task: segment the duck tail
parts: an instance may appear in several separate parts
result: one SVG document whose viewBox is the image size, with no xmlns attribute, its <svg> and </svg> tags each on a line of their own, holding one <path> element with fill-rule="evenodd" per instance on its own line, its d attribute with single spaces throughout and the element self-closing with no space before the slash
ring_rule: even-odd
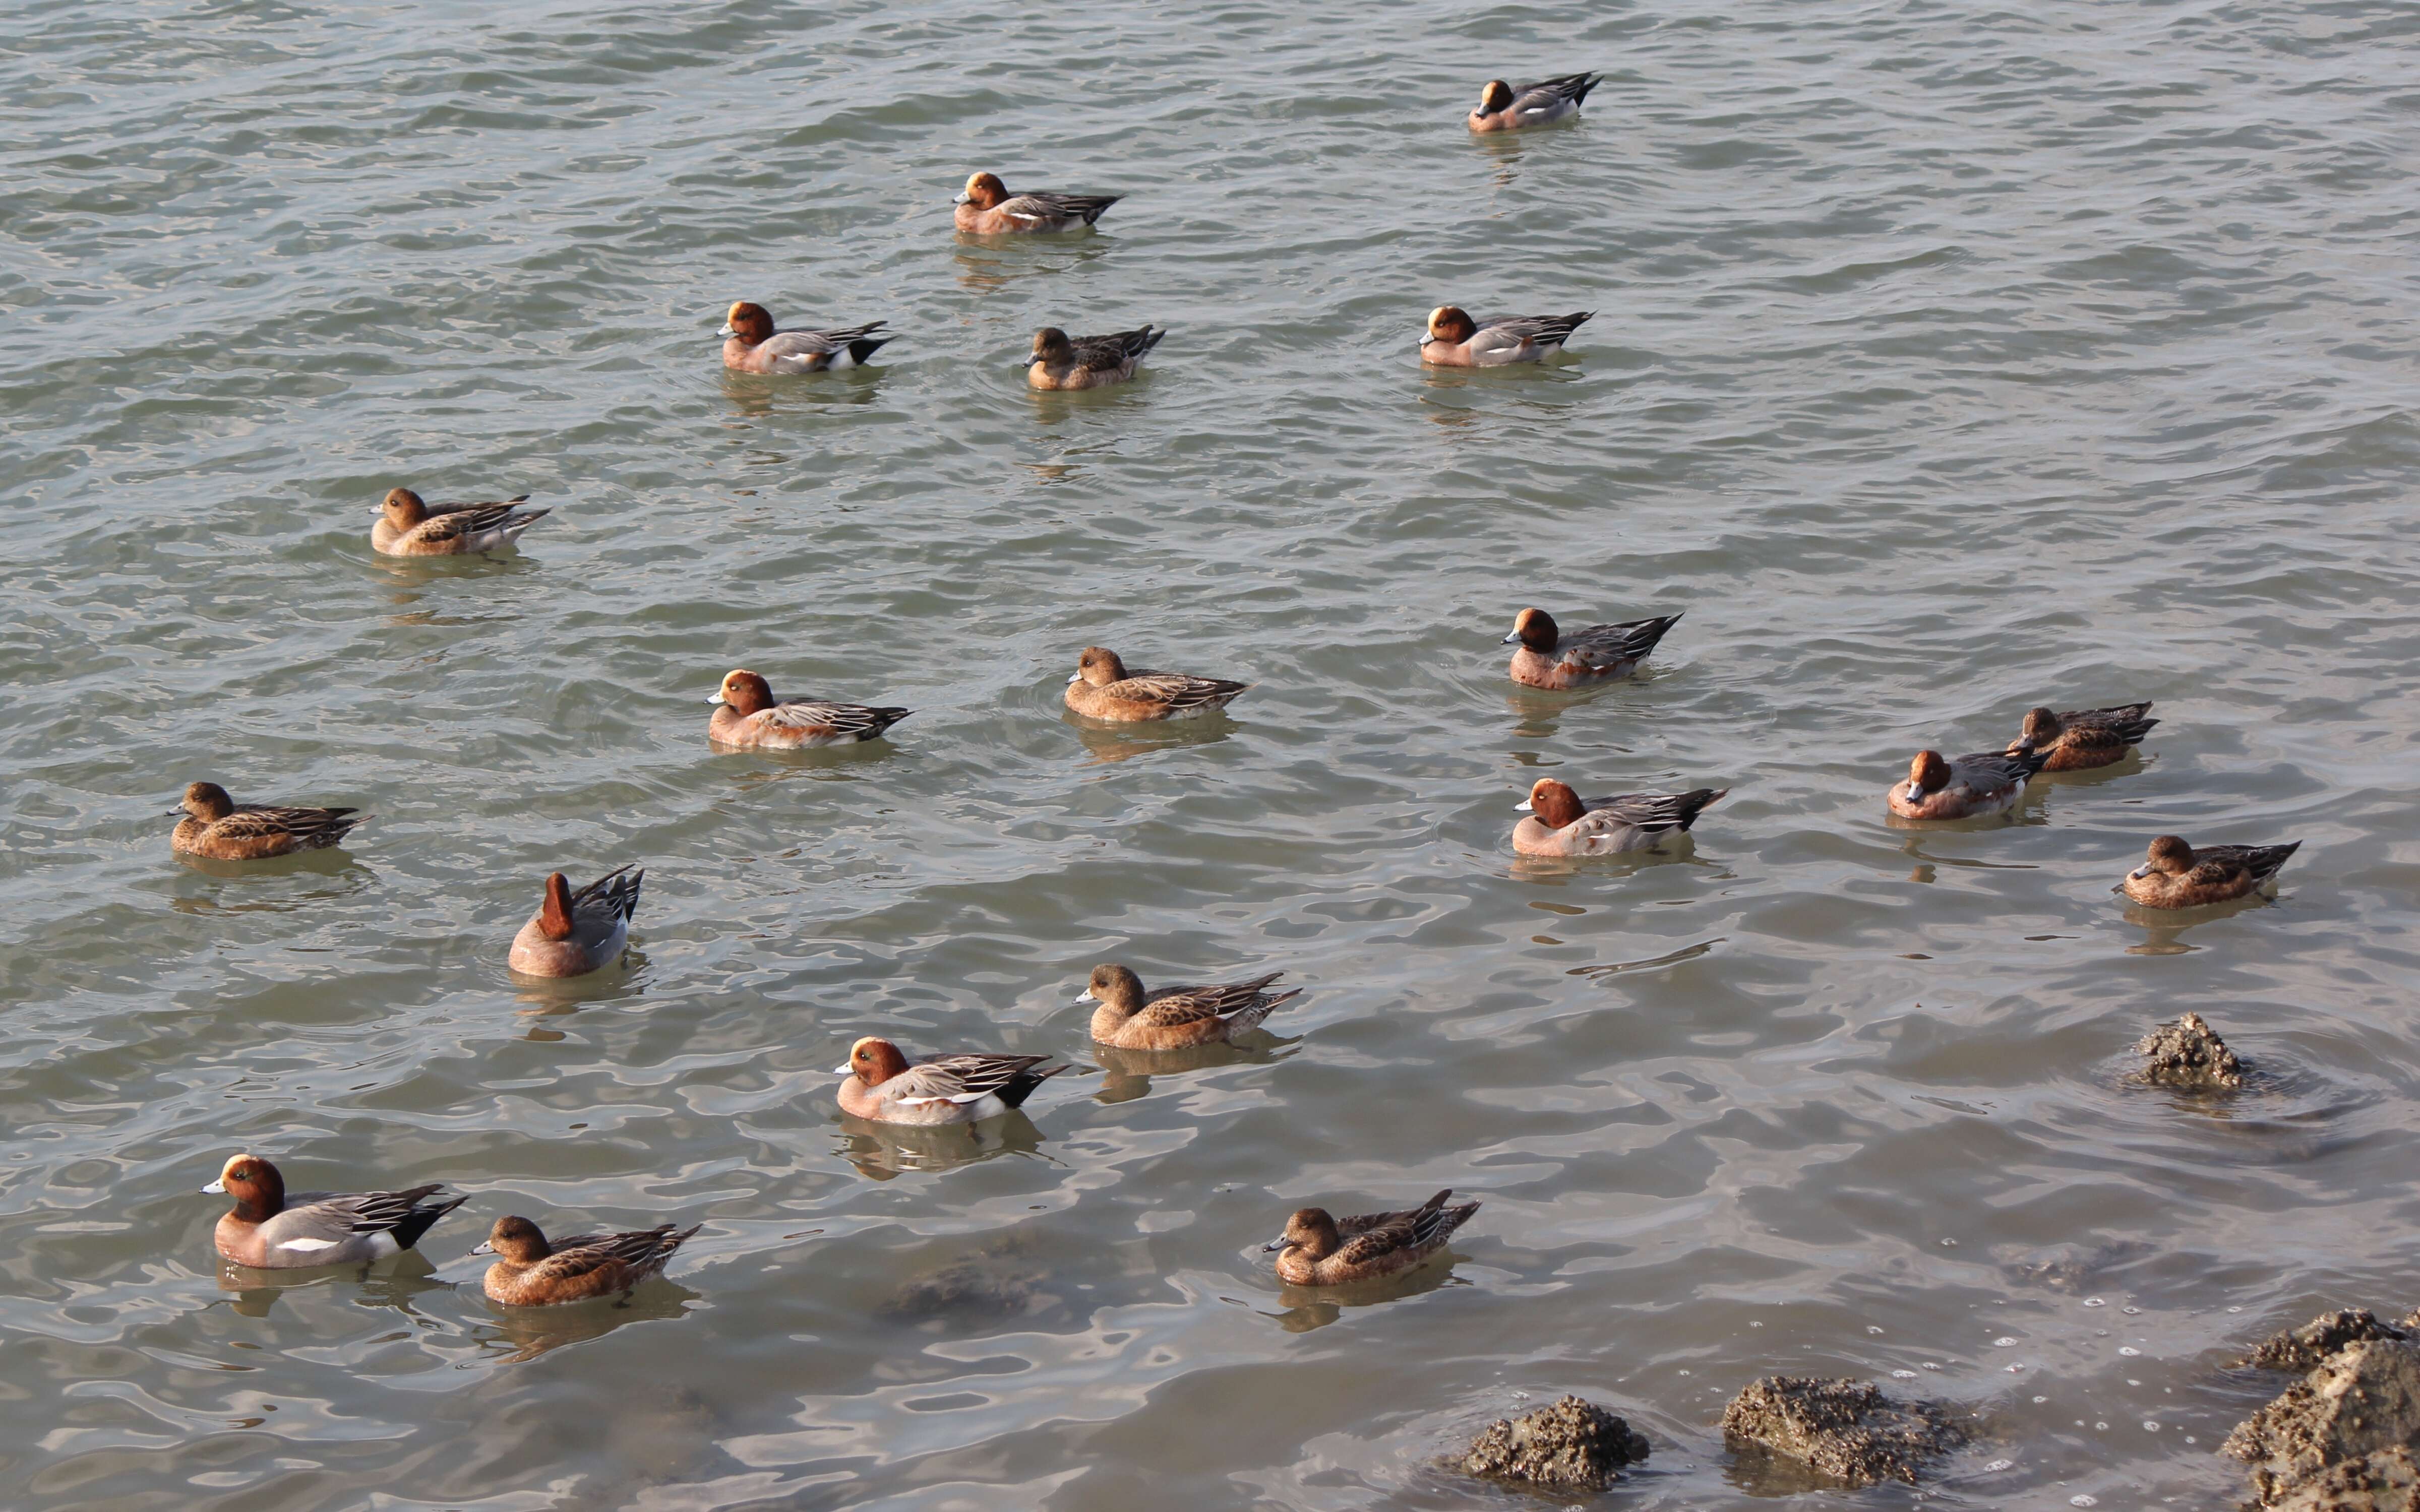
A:
<svg viewBox="0 0 2420 1512">
<path fill-rule="evenodd" d="M 2264 883 L 2275 875 L 2303 843 L 2299 841 L 2280 845 L 2262 848 L 2253 861 L 2256 877 Z"/>
<path fill-rule="evenodd" d="M 1124 196 L 1111 195 L 1094 197 L 1082 206 L 1079 211 L 1087 227 L 1094 224 L 1102 214 Z"/>
<path fill-rule="evenodd" d="M 1004 1105 L 1010 1108 L 1019 1107 L 1044 1081 L 1071 1068 L 1066 1064 L 1032 1069 L 1019 1072 L 997 1090 L 996 1094 Z"/>
<path fill-rule="evenodd" d="M 1134 356 L 1139 358 L 1148 353 L 1157 346 L 1167 333 L 1166 328 L 1155 329 L 1147 324 L 1137 334 L 1138 339 L 1134 350 Z"/>
<path fill-rule="evenodd" d="M 2030 747 L 2021 750 L 2012 750 L 2004 758 L 2018 766 L 2022 774 L 2021 780 L 2029 780 L 2040 773 L 2052 758 L 2054 751 Z"/>
<path fill-rule="evenodd" d="M 1274 995 L 1261 1002 L 1248 1007 L 1229 1015 L 1225 1022 L 1228 1034 L 1259 1027 L 1276 1009 L 1300 995 L 1301 989 L 1295 989 Z"/>
<path fill-rule="evenodd" d="M 863 365 L 872 354 L 894 338 L 881 337 L 856 340 L 849 343 L 847 348 L 853 364 Z"/>
<path fill-rule="evenodd" d="M 1684 831 L 1689 830 L 1701 811 L 1728 795 L 1729 790 L 1699 789 L 1678 795 L 1674 801 L 1677 812 L 1676 828 Z"/>
<path fill-rule="evenodd" d="M 870 739 L 879 736 L 890 728 L 916 712 L 910 708 L 892 706 L 879 706 L 869 710 L 872 717 L 872 727 L 864 738 Z"/>
<path fill-rule="evenodd" d="M 1575 105 L 1583 104 L 1588 95 L 1605 78 L 1602 73 L 1587 72 L 1577 76 L 1570 97 Z"/>
<path fill-rule="evenodd" d="M 439 1205 L 414 1208 L 389 1230 L 399 1246 L 408 1249 L 414 1247 L 417 1242 L 434 1224 L 468 1200 L 468 1194 Z"/>
</svg>

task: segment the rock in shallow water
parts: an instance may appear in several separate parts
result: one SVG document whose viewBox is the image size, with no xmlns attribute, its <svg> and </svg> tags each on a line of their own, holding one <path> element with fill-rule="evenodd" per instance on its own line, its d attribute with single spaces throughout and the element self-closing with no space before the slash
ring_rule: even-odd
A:
<svg viewBox="0 0 2420 1512">
<path fill-rule="evenodd" d="M 2273 1504 L 2277 1512 L 2420 1512 L 2420 1467 L 2408 1450 L 2400 1447 L 2381 1451 L 2331 1468 L 2295 1487 Z"/>
<path fill-rule="evenodd" d="M 2328 1472 L 2356 1474 L 2350 1463 L 2420 1443 L 2420 1344 L 2383 1338 L 2352 1343 L 2326 1359 L 2304 1378 L 2237 1427 L 2223 1444 L 2223 1451 L 2251 1465 L 2256 1494 L 2263 1506 L 2332 1504 L 2327 1503 L 2288 1503 Z"/>
<path fill-rule="evenodd" d="M 1466 1473 L 1488 1478 L 1602 1491 L 1615 1480 L 1618 1467 L 1648 1458 L 1651 1444 L 1622 1418 L 1575 1396 L 1565 1396 L 1554 1404 L 1516 1418 L 1497 1421 L 1480 1435 L 1466 1455 L 1462 1465 Z"/>
<path fill-rule="evenodd" d="M 1894 1478 L 1913 1485 L 1926 1464 L 1963 1443 L 1968 1436 L 1937 1403 L 1897 1403 L 1872 1384 L 1847 1379 L 1770 1377 L 1752 1383 L 1728 1405 L 1721 1423 L 1727 1441 L 1792 1458 L 1854 1489 Z"/>
<path fill-rule="evenodd" d="M 2304 1373 L 2315 1368 L 2328 1357 L 2350 1344 L 2375 1339 L 2405 1339 L 2408 1331 L 2382 1323 L 2368 1309 L 2343 1309 L 2320 1315 L 2305 1325 L 2277 1334 L 2260 1344 L 2240 1364 L 2250 1367 Z"/>
<path fill-rule="evenodd" d="M 2241 1089 L 2246 1077 L 2242 1061 L 2197 1013 L 2188 1012 L 2173 1022 L 2162 1024 L 2136 1044 L 2134 1052 L 2146 1058 L 2137 1075 L 2144 1082 L 2195 1089 Z"/>
</svg>

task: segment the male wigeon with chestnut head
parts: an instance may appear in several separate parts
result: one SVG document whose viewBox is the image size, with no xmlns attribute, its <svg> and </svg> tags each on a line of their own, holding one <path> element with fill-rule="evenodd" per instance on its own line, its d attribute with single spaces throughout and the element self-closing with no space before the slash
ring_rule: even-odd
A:
<svg viewBox="0 0 2420 1512">
<path fill-rule="evenodd" d="M 755 374 L 799 375 L 863 365 L 877 349 L 896 338 L 876 335 L 888 322 L 876 321 L 853 328 L 814 331 L 777 331 L 770 314 L 761 305 L 746 301 L 731 304 L 725 324 L 718 333 L 723 338 L 722 360 L 726 369 Z"/>
<path fill-rule="evenodd" d="M 1583 311 L 1565 316 L 1473 317 L 1459 306 L 1446 305 L 1433 310 L 1419 346 L 1422 362 L 1435 366 L 1486 367 L 1541 362 L 1562 351 L 1565 344 L 1578 326 L 1592 317 L 1593 312 Z"/>
<path fill-rule="evenodd" d="M 524 494 L 504 501 L 428 503 L 409 487 L 396 487 L 386 495 L 372 532 L 372 547 L 378 553 L 395 556 L 420 556 L 481 553 L 515 546 L 527 528 L 551 513 L 551 509 L 521 510 L 517 507 L 530 497 Z"/>
<path fill-rule="evenodd" d="M 1076 673 L 1071 674 L 1063 697 L 1067 708 L 1082 717 L 1110 722 L 1133 723 L 1202 716 L 1220 709 L 1253 685 L 1227 680 L 1149 671 L 1128 671 L 1115 652 L 1096 646 L 1083 649 Z"/>
<path fill-rule="evenodd" d="M 352 829 L 373 818 L 353 808 L 287 807 L 235 804 L 224 787 L 212 781 L 194 781 L 186 789 L 179 807 L 168 814 L 184 816 L 172 832 L 172 851 L 212 860 L 256 860 L 339 845 Z"/>
<path fill-rule="evenodd" d="M 534 1221 L 515 1215 L 498 1219 L 487 1240 L 471 1251 L 472 1256 L 493 1255 L 500 1257 L 485 1274 L 482 1290 L 489 1300 L 507 1306 L 551 1305 L 632 1292 L 642 1281 L 661 1273 L 677 1249 L 703 1227 L 697 1225 L 684 1230 L 667 1223 L 647 1230 L 569 1236 L 551 1242 Z"/>
<path fill-rule="evenodd" d="M 819 700 L 776 701 L 765 677 L 739 668 L 727 673 L 718 691 L 707 702 L 718 707 L 709 721 L 709 742 L 727 748 L 806 748 L 860 743 L 876 739 L 914 711 L 904 707 L 861 705 Z"/>
<path fill-rule="evenodd" d="M 2150 700 L 2123 705 L 2079 711 L 2055 712 L 2045 706 L 2029 710 L 2008 751 L 2040 750 L 2048 756 L 2042 770 L 2053 772 L 2099 768 L 2118 763 L 2160 720 L 2147 717 Z"/>
<path fill-rule="evenodd" d="M 434 1223 L 468 1198 L 429 1201 L 444 1183 L 431 1183 L 402 1190 L 356 1194 L 287 1193 L 277 1166 L 261 1157 L 244 1152 L 227 1160 L 219 1178 L 200 1190 L 233 1196 L 237 1206 L 217 1222 L 214 1238 L 219 1255 L 239 1265 L 262 1269 L 287 1269 L 373 1261 L 412 1247 Z"/>
<path fill-rule="evenodd" d="M 545 881 L 539 911 L 519 931 L 509 951 L 508 969 L 526 977 L 566 978 L 589 974 L 619 962 L 627 947 L 629 925 L 637 906 L 645 872 L 625 865 L 574 891 L 562 872 L 553 872 Z"/>
<path fill-rule="evenodd" d="M 1507 131 L 1575 119 L 1588 93 L 1604 78 L 1601 73 L 1584 72 L 1554 77 L 1515 86 L 1500 79 L 1491 80 L 1483 86 L 1481 103 L 1466 116 L 1468 128 L 1475 132 Z"/>
<path fill-rule="evenodd" d="M 1051 1057 L 954 1053 L 911 1065 L 896 1045 L 885 1040 L 870 1037 L 857 1040 L 838 1073 L 844 1076 L 838 1099 L 844 1114 L 871 1121 L 927 1126 L 975 1122 L 1001 1116 L 1021 1105 L 1043 1081 L 1068 1069 L 1066 1065 L 1043 1066 Z"/>
<path fill-rule="evenodd" d="M 2223 845 L 2194 847 L 2179 836 L 2160 836 L 2149 844 L 2145 864 L 2130 872 L 2116 889 L 2136 903 L 2155 909 L 2180 909 L 2227 902 L 2252 895 L 2271 884 L 2302 842 L 2262 846 Z"/>
<path fill-rule="evenodd" d="M 1035 333 L 1025 367 L 1028 383 L 1033 389 L 1050 391 L 1079 390 L 1124 382 L 1135 375 L 1142 360 L 1168 332 L 1149 326 L 1106 335 L 1071 337 L 1058 327 L 1044 328 Z"/>
<path fill-rule="evenodd" d="M 1979 752 L 1950 759 L 1927 748 L 1912 758 L 1908 781 L 1891 786 L 1886 798 L 1891 814 L 1913 820 L 1957 820 L 2000 813 L 2016 807 L 2028 782 L 2049 760 L 2047 751 Z"/>
<path fill-rule="evenodd" d="M 1000 177 L 986 171 L 971 174 L 962 193 L 956 197 L 954 217 L 956 230 L 976 236 L 1062 232 L 1091 227 L 1121 196 L 1082 195 L 1035 190 L 1010 196 Z"/>
<path fill-rule="evenodd" d="M 1700 789 L 1680 794 L 1632 794 L 1584 802 L 1573 788 L 1558 779 L 1544 777 L 1534 781 L 1528 799 L 1515 808 L 1530 816 L 1517 823 L 1512 838 L 1516 854 L 1534 856 L 1561 857 L 1608 855 L 1652 850 L 1668 837 L 1688 832 L 1701 810 L 1727 795 L 1728 790 Z"/>
<path fill-rule="evenodd" d="M 1537 608 L 1523 609 L 1503 643 L 1519 645 L 1511 661 L 1510 673 L 1514 682 L 1538 688 L 1566 690 L 1629 676 L 1679 620 L 1680 614 L 1597 625 L 1563 632 L 1550 614 Z"/>
<path fill-rule="evenodd" d="M 1413 1269 L 1445 1247 L 1450 1236 L 1479 1210 L 1480 1202 L 1449 1205 L 1452 1189 L 1440 1190 L 1419 1208 L 1336 1218 L 1321 1208 L 1304 1208 L 1292 1214 L 1279 1239 L 1264 1246 L 1264 1251 L 1282 1251 L 1275 1266 L 1280 1280 L 1295 1286 L 1340 1286 L 1394 1275 Z"/>
<path fill-rule="evenodd" d="M 1138 975 L 1125 965 L 1112 963 L 1097 965 L 1091 974 L 1087 991 L 1076 1001 L 1097 1004 L 1089 1027 L 1094 1041 L 1122 1049 L 1157 1052 L 1223 1042 L 1260 1026 L 1276 1008 L 1299 995 L 1299 989 L 1272 993 L 1267 990 L 1283 973 L 1274 972 L 1247 981 L 1213 986 L 1167 987 L 1146 995 Z"/>
</svg>

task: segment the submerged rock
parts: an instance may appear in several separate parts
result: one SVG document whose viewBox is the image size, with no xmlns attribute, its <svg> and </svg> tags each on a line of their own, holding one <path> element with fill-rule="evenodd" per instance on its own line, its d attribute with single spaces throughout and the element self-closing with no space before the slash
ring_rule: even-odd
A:
<svg viewBox="0 0 2420 1512">
<path fill-rule="evenodd" d="M 1651 1445 L 1624 1419 L 1575 1396 L 1566 1396 L 1553 1404 L 1515 1418 L 1497 1421 L 1479 1435 L 1462 1460 L 1465 1472 L 1475 1476 L 1597 1491 L 1614 1483 L 1619 1466 L 1647 1459 Z"/>
<path fill-rule="evenodd" d="M 2295 1487 L 2274 1504 L 2278 1512 L 2420 1512 L 2420 1466 L 2407 1449 L 2397 1446 L 2332 1467 Z"/>
<path fill-rule="evenodd" d="M 1769 1377 L 1751 1383 L 1726 1409 L 1721 1425 L 1727 1440 L 1801 1461 L 1823 1474 L 1856 1489 L 1894 1478 L 1913 1485 L 1926 1464 L 1965 1443 L 1968 1435 L 1940 1404 L 1896 1402 L 1872 1384 L 1847 1379 Z"/>
<path fill-rule="evenodd" d="M 2343 1309 L 2320 1315 L 2305 1325 L 2277 1334 L 2260 1344 L 2239 1364 L 2245 1366 L 2305 1374 L 2349 1344 L 2376 1339 L 2406 1339 L 2409 1330 L 2381 1323 L 2368 1309 Z"/>
<path fill-rule="evenodd" d="M 2136 1076 L 2147 1083 L 2195 1089 L 2240 1089 L 2245 1083 L 2245 1069 L 2239 1058 L 2197 1013 L 2187 1012 L 2175 1021 L 2159 1025 L 2134 1046 L 2136 1054 L 2146 1058 Z"/>
<path fill-rule="evenodd" d="M 2388 1451 L 2410 1448 L 2420 1440 L 2420 1346 L 2407 1340 L 2381 1338 L 2352 1343 L 2329 1357 L 2305 1377 L 2236 1427 L 2222 1446 L 2224 1452 L 2251 1465 L 2256 1492 L 2262 1506 L 2278 1506 L 2323 1473 Z"/>
</svg>

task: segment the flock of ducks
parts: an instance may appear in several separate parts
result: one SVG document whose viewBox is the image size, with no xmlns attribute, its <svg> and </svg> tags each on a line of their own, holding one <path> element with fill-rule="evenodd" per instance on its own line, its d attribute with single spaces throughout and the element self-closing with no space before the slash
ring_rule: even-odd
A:
<svg viewBox="0 0 2420 1512">
<path fill-rule="evenodd" d="M 290 1193 L 270 1160 L 241 1152 L 206 1190 L 235 1200 L 215 1229 L 216 1249 L 228 1262 L 267 1271 L 365 1263 L 401 1252 L 468 1198 L 442 1196 L 442 1182 L 385 1193 Z M 2038 774 L 2102 767 L 2120 762 L 2157 723 L 2147 702 L 2080 711 L 2030 710 L 2006 749 L 1949 758 L 1926 748 L 1885 795 L 1889 813 L 1915 823 L 1968 820 L 2008 812 Z M 837 1070 L 841 1112 L 872 1122 L 925 1127 L 976 1122 L 1009 1113 L 1066 1067 L 1047 1056 L 951 1053 L 915 1061 L 886 1039 L 865 1037 Z M 528 1218 L 504 1215 L 473 1254 L 496 1256 L 484 1292 L 504 1306 L 547 1305 L 623 1293 L 664 1268 L 697 1226 L 550 1239 Z M 1282 972 L 1225 985 L 1146 988 L 1125 965 L 1098 964 L 1078 1002 L 1094 1005 L 1089 1034 L 1096 1045 L 1149 1054 L 1222 1043 L 1257 1027 L 1300 990 L 1271 990 Z M 1336 1286 L 1406 1271 L 1439 1251 L 1480 1204 L 1451 1204 L 1450 1188 L 1414 1209 L 1337 1218 L 1318 1207 L 1295 1211 L 1275 1242 L 1277 1276 L 1295 1286 Z M 1584 799 L 1563 780 L 1535 781 L 1510 841 L 1523 856 L 1586 857 L 1654 850 L 1686 832 L 1727 788 Z M 508 968 L 527 978 L 570 978 L 611 967 L 623 957 L 645 873 L 628 864 L 576 888 L 560 871 L 545 878 L 537 909 L 510 943 Z M 911 709 L 778 697 L 762 674 L 737 668 L 721 679 L 706 735 L 718 749 L 801 749 L 882 739 Z M 215 781 L 187 788 L 171 844 L 178 854 L 244 863 L 338 845 L 371 817 L 353 809 L 239 804 Z M 1632 677 L 1683 616 L 1678 613 L 1564 631 L 1545 609 L 1527 608 L 1505 638 L 1513 683 L 1555 692 Z M 1174 720 L 1216 713 L 1254 686 L 1241 681 L 1127 667 L 1115 650 L 1083 648 L 1063 699 L 1077 717 L 1112 724 Z M 2195 846 L 2163 835 L 2115 889 L 2149 908 L 2183 909 L 2240 899 L 2265 887 L 2300 844 Z M 370 536 L 374 550 L 393 556 L 472 555 L 511 547 L 550 510 L 522 508 L 528 499 L 432 504 L 408 486 L 387 493 Z M 800 375 L 862 365 L 892 340 L 880 321 L 842 329 L 781 332 L 762 304 L 737 302 L 721 332 L 724 366 L 749 374 Z M 1419 347 L 1424 363 L 1480 367 L 1544 361 L 1592 314 L 1479 319 L 1450 304 L 1432 312 Z M 1092 227 L 1121 196 L 1008 191 L 996 174 L 976 172 L 955 200 L 955 228 L 975 237 L 1061 233 Z M 1085 389 L 1127 380 L 1167 332 L 1148 326 L 1106 335 L 1072 337 L 1056 327 L 1036 332 L 1024 373 L 1036 390 Z M 1473 132 L 1502 131 L 1570 120 L 1602 75 L 1577 72 L 1515 87 L 1491 80 L 1466 123 Z"/>
</svg>

